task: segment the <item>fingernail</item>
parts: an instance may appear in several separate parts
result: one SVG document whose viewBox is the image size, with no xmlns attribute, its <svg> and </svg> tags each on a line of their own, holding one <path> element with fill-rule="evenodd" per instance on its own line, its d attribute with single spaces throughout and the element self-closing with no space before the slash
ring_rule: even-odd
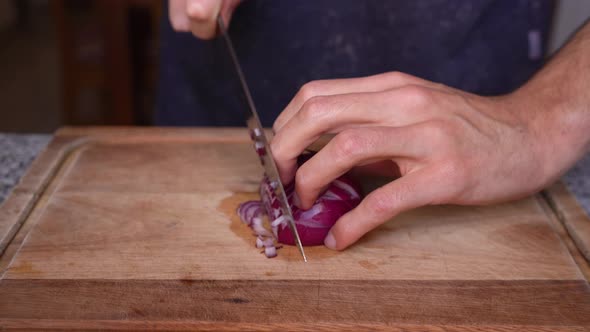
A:
<svg viewBox="0 0 590 332">
<path fill-rule="evenodd" d="M 336 250 L 336 241 L 334 237 L 331 232 L 329 232 L 324 241 L 325 246 L 329 248 L 330 249 Z"/>
<path fill-rule="evenodd" d="M 299 197 L 297 193 L 298 192 L 294 192 L 293 199 L 293 203 L 297 208 L 301 209 L 301 202 Z"/>
</svg>

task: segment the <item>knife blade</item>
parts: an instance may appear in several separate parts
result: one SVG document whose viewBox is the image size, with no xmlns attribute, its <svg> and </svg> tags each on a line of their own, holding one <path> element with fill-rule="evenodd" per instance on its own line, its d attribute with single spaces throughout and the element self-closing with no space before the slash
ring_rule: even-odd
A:
<svg viewBox="0 0 590 332">
<path fill-rule="evenodd" d="M 224 40 L 235 70 L 239 79 L 243 94 L 247 102 L 247 107 L 249 110 L 248 117 L 246 122 L 250 132 L 251 139 L 253 140 L 255 149 L 265 170 L 266 175 L 275 194 L 279 202 L 283 215 L 286 218 L 291 231 L 294 237 L 296 245 L 305 262 L 308 262 L 302 245 L 287 198 L 282 182 L 281 182 L 278 170 L 268 143 L 268 140 L 262 126 L 252 98 L 251 93 L 240 65 L 231 40 L 220 14 L 217 18 L 218 28 Z"/>
</svg>

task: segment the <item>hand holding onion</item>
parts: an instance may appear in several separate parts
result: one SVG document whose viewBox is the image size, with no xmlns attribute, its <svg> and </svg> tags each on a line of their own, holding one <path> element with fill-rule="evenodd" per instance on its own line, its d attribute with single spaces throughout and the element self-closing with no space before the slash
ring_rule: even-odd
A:
<svg viewBox="0 0 590 332">
<path fill-rule="evenodd" d="M 587 90 L 581 89 L 575 95 L 565 88 L 555 92 L 556 81 L 565 77 L 559 72 L 572 63 L 563 61 L 549 67 L 535 79 L 513 94 L 497 97 L 482 97 L 400 73 L 387 73 L 370 77 L 312 82 L 304 85 L 273 125 L 275 135 L 271 143 L 271 148 L 284 183 L 294 182 L 296 195 L 300 198 L 299 208 L 309 210 L 331 183 L 353 168 L 362 167 L 402 176 L 367 195 L 357 207 L 340 217 L 325 239 L 325 246 L 339 250 L 348 247 L 366 233 L 403 211 L 428 204 L 489 204 L 523 197 L 538 191 L 558 177 L 590 148 L 590 117 L 586 106 L 566 110 L 562 98 L 580 101 L 580 105 L 590 105 Z M 295 164 L 299 154 L 323 134 L 337 134 L 325 147 L 300 167 Z M 579 59 L 586 64 L 588 57 Z"/>
<path fill-rule="evenodd" d="M 170 21 L 172 26 L 175 31 L 184 32 L 191 32 L 196 37 L 200 39 L 213 39 L 217 34 L 217 18 L 220 14 L 227 27 L 230 24 L 232 15 L 237 6 L 240 4 L 241 0 L 169 0 L 168 12 Z"/>
</svg>

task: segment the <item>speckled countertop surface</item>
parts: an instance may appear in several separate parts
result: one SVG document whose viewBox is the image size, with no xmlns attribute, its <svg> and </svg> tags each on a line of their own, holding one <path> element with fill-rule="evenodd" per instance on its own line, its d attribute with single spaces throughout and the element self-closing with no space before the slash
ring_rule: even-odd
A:
<svg viewBox="0 0 590 332">
<path fill-rule="evenodd" d="M 20 178 L 28 168 L 37 155 L 41 152 L 51 139 L 52 135 L 44 135 L 30 134 L 26 135 L 8 134 L 4 134 L 0 133 L 0 204 L 4 201 L 12 189 L 18 182 Z"/>
<path fill-rule="evenodd" d="M 11 190 L 17 183 L 34 159 L 43 149 L 51 139 L 51 135 L 30 135 L 0 134 L 0 204 L 8 196 Z M 565 182 L 587 212 L 590 212 L 590 153 L 574 166 L 563 178 Z"/>
</svg>

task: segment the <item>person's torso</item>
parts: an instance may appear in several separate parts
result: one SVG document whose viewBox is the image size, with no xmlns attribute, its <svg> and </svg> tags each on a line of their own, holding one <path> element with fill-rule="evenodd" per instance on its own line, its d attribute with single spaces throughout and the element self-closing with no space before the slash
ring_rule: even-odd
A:
<svg viewBox="0 0 590 332">
<path fill-rule="evenodd" d="M 286 0 L 246 0 L 240 5 L 233 16 L 229 31 L 263 122 L 269 126 L 303 84 L 312 80 L 364 76 L 389 71 L 401 71 L 475 93 L 486 95 L 507 93 L 525 82 L 540 67 L 553 3 L 549 0 L 415 0 L 411 1 L 343 0 L 290 1 Z M 161 124 L 192 125 L 244 125 L 244 105 L 240 98 L 240 91 L 224 45 L 221 40 L 199 41 L 190 34 L 173 32 L 168 22 L 164 22 L 160 95 L 157 121 Z"/>
</svg>

